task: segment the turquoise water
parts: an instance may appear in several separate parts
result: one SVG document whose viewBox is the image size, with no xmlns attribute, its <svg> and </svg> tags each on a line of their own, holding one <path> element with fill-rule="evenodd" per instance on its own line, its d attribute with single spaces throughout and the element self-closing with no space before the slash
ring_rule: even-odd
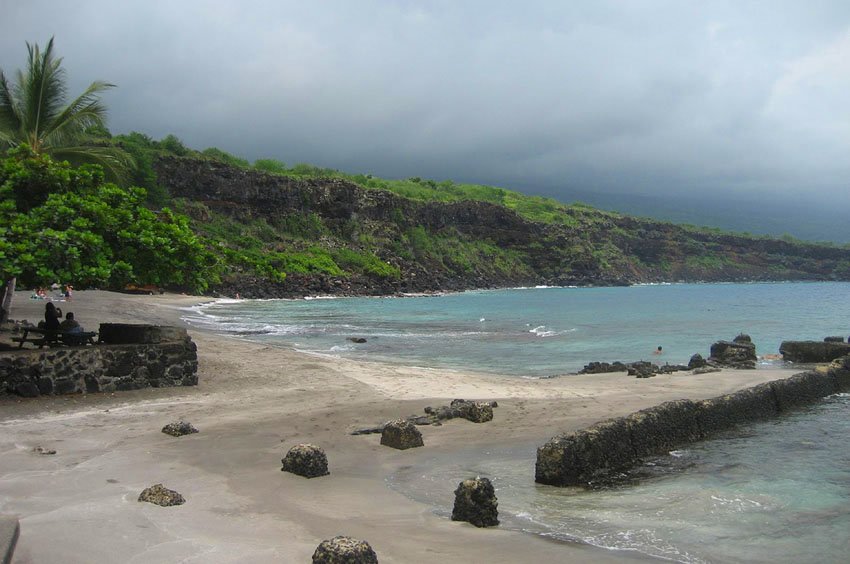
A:
<svg viewBox="0 0 850 564">
<path fill-rule="evenodd" d="M 221 301 L 195 310 L 186 317 L 189 323 L 243 338 L 320 353 L 364 359 L 485 371 L 513 376 L 544 376 L 578 370 L 589 361 L 640 360 L 685 363 L 696 351 L 706 356 L 712 342 L 746 332 L 753 338 L 759 354 L 776 354 L 781 340 L 822 339 L 826 335 L 850 335 L 849 283 L 789 283 L 785 284 L 726 284 L 641 286 L 625 288 L 548 288 L 474 292 L 431 297 Z M 595 492 L 538 485 L 533 482 L 536 444 L 495 450 L 457 452 L 405 468 L 389 478 L 390 485 L 449 518 L 456 483 L 474 475 L 490 476 L 498 492 L 501 527 L 681 562 L 849 562 L 850 550 L 850 395 L 837 395 L 805 410 L 679 451 L 643 467 L 632 484 Z M 366 344 L 351 343 L 349 337 L 366 337 Z M 651 353 L 660 344 L 665 352 L 660 358 Z"/>
<path fill-rule="evenodd" d="M 189 318 L 189 322 L 259 341 L 295 347 L 301 350 L 372 360 L 466 369 L 521 376 L 545 376 L 577 371 L 589 362 L 652 360 L 656 362 L 686 363 L 694 352 L 707 357 L 711 343 L 744 332 L 752 336 L 759 354 L 776 354 L 782 340 L 819 340 L 828 335 L 850 334 L 850 283 L 787 283 L 783 284 L 684 284 L 611 288 L 546 288 L 472 292 L 426 297 L 316 299 L 312 300 L 224 301 L 202 308 Z M 368 342 L 356 345 L 348 337 L 364 337 Z M 663 346 L 664 355 L 652 355 L 657 346 Z"/>
<path fill-rule="evenodd" d="M 850 450 L 847 440 L 850 430 L 850 395 L 844 394 L 825 399 L 820 404 L 774 421 L 749 426 L 721 439 L 704 442 L 647 466 L 635 484 L 596 491 L 538 485 L 533 482 L 536 444 L 514 449 L 480 451 L 432 458 L 418 466 L 406 468 L 390 477 L 390 485 L 414 499 L 433 505 L 437 513 L 450 517 L 454 490 L 461 480 L 478 475 L 492 479 L 499 503 L 501 526 L 565 541 L 577 541 L 617 550 L 631 551 L 679 562 L 768 563 L 841 563 L 850 561 Z"/>
</svg>

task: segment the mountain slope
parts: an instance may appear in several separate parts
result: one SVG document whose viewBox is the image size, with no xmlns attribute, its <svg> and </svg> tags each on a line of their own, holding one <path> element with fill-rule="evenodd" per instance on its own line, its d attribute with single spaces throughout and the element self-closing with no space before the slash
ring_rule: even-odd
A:
<svg viewBox="0 0 850 564">
<path fill-rule="evenodd" d="M 196 230 L 218 242 L 224 256 L 234 258 L 220 291 L 224 293 L 271 297 L 327 293 L 381 294 L 522 285 L 605 285 L 663 281 L 850 280 L 850 249 L 728 234 L 629 217 L 584 206 L 566 206 L 497 189 L 514 209 L 488 201 L 411 199 L 385 190 L 368 188 L 341 178 L 296 178 L 263 173 L 204 159 L 163 157 L 154 163 L 158 182 L 182 202 L 182 210 L 193 219 Z"/>
</svg>

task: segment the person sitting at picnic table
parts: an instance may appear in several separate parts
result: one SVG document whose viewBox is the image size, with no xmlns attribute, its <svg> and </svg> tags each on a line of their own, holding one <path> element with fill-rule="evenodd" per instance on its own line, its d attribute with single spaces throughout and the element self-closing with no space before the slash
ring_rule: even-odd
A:
<svg viewBox="0 0 850 564">
<path fill-rule="evenodd" d="M 48 302 L 45 307 L 45 320 L 39 323 L 39 327 L 51 331 L 56 331 L 60 329 L 60 319 L 62 315 L 61 309 L 56 307 L 52 302 Z"/>
<path fill-rule="evenodd" d="M 75 318 L 73 312 L 68 312 L 65 318 L 60 325 L 60 330 L 66 333 L 71 333 L 69 334 L 64 334 L 60 337 L 64 343 L 68 345 L 84 344 L 85 339 L 80 336 L 74 334 L 83 332 L 83 328 Z"/>
<path fill-rule="evenodd" d="M 72 332 L 82 332 L 82 328 L 78 321 L 76 321 L 75 317 L 73 312 L 68 312 L 65 317 L 65 319 L 61 322 L 59 327 L 61 331 Z"/>
</svg>

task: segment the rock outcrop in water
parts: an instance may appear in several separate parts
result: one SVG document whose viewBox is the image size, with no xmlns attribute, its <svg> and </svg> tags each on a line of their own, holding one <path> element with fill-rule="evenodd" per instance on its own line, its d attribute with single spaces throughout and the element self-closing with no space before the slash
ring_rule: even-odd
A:
<svg viewBox="0 0 850 564">
<path fill-rule="evenodd" d="M 780 346 L 780 352 L 783 356 L 783 360 L 799 363 L 822 363 L 829 362 L 846 355 L 850 354 L 850 343 L 845 343 L 843 341 L 783 341 Z"/>
<path fill-rule="evenodd" d="M 459 484 L 455 491 L 455 499 L 451 519 L 455 521 L 463 521 L 468 522 L 478 527 L 498 526 L 498 504 L 493 485 L 488 478 L 477 477 L 465 480 Z"/>
<path fill-rule="evenodd" d="M 587 486 L 608 482 L 646 457 L 665 453 L 744 423 L 761 420 L 804 406 L 837 392 L 850 390 L 850 355 L 833 362 L 826 371 L 805 372 L 726 395 L 699 401 L 681 400 L 669 402 L 622 417 L 601 422 L 581 431 L 556 436 L 538 449 L 535 476 L 536 482 L 559 486 Z"/>
<path fill-rule="evenodd" d="M 740 369 L 755 369 L 757 361 L 756 348 L 749 336 L 745 334 L 740 334 L 731 341 L 718 341 L 711 346 L 708 364 L 715 366 L 726 367 Z"/>
</svg>

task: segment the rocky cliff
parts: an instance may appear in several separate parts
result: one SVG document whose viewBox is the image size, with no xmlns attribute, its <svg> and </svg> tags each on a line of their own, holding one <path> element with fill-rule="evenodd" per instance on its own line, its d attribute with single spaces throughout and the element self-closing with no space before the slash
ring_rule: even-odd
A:
<svg viewBox="0 0 850 564">
<path fill-rule="evenodd" d="M 850 249 L 744 236 L 686 227 L 603 212 L 584 206 L 565 206 L 563 216 L 547 223 L 531 220 L 506 207 L 482 201 L 435 202 L 409 199 L 387 191 L 371 189 L 337 178 L 295 178 L 236 168 L 210 160 L 164 157 L 155 164 L 159 184 L 181 200 L 200 233 L 209 234 L 210 226 L 227 222 L 229 237 L 219 244 L 232 246 L 262 225 L 262 245 L 269 251 L 315 256 L 323 250 L 338 258 L 341 249 L 378 258 L 398 272 L 398 276 L 377 275 L 342 263 L 339 269 L 296 267 L 284 260 L 279 267 L 288 274 L 285 282 L 273 283 L 244 268 L 235 268 L 218 290 L 226 294 L 239 290 L 243 296 L 277 297 L 322 293 L 347 294 L 379 294 L 522 285 L 609 285 L 645 282 L 678 281 L 850 280 Z"/>
</svg>

